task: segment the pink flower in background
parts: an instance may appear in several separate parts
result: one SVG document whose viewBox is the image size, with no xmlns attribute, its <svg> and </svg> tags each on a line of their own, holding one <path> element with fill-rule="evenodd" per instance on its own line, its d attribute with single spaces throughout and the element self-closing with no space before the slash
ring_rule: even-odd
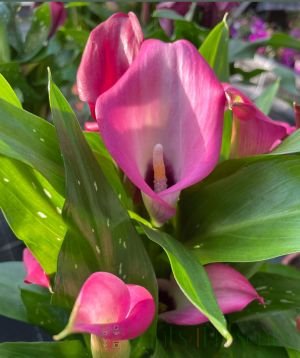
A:
<svg viewBox="0 0 300 358">
<path fill-rule="evenodd" d="M 184 16 L 188 11 L 191 5 L 191 2 L 163 2 L 159 4 L 156 7 L 157 10 L 171 10 L 175 12 L 180 15 Z M 174 27 L 173 24 L 173 20 L 165 18 L 160 18 L 159 21 L 160 24 L 163 29 L 168 36 L 171 36 L 173 32 Z"/>
<path fill-rule="evenodd" d="M 117 13 L 113 15 L 94 29 L 90 35 L 84 51 L 77 75 L 77 84 L 80 99 L 89 104 L 92 116 L 95 118 L 95 104 L 98 97 L 113 86 L 124 74 L 128 69 L 139 51 L 143 38 L 143 33 L 138 20 L 135 14 L 131 12 L 129 14 Z M 97 130 L 96 123 L 91 122 L 86 123 L 86 130 Z"/>
<path fill-rule="evenodd" d="M 296 129 L 285 122 L 275 121 L 272 120 L 262 112 L 240 91 L 228 84 L 224 84 L 224 87 L 227 98 L 229 110 L 230 108 L 233 113 L 232 135 L 231 142 L 231 157 L 242 157 L 260 154 L 269 153 L 277 146 L 278 146 L 285 137 Z"/>
<path fill-rule="evenodd" d="M 57 341 L 72 333 L 89 333 L 102 339 L 104 348 L 108 354 L 114 349 L 112 343 L 125 340 L 133 339 L 144 333 L 150 325 L 155 315 L 155 305 L 153 297 L 144 287 L 131 284 L 126 284 L 116 276 L 107 272 L 95 272 L 84 283 L 77 298 L 70 317 L 68 325 L 61 333 L 54 337 Z M 121 349 L 127 349 L 126 345 L 120 344 Z"/>
<path fill-rule="evenodd" d="M 26 272 L 26 277 L 24 278 L 24 282 L 30 284 L 34 284 L 45 287 L 50 288 L 50 281 L 48 276 L 47 276 L 39 263 L 32 254 L 29 250 L 30 249 L 25 248 L 23 252 L 23 261 Z"/>
<path fill-rule="evenodd" d="M 253 301 L 256 300 L 263 304 L 263 298 L 259 296 L 253 287 L 244 276 L 229 266 L 224 264 L 210 264 L 205 267 L 213 289 L 218 304 L 224 314 L 240 311 Z M 166 299 L 165 306 L 167 310 L 159 315 L 160 319 L 172 324 L 183 325 L 197 325 L 208 321 L 208 318 L 201 313 L 186 297 L 180 289 L 175 280 L 159 280 L 159 286 L 162 297 Z M 170 307 L 167 306 L 171 303 Z"/>
<path fill-rule="evenodd" d="M 281 63 L 288 67 L 292 68 L 298 74 L 300 74 L 300 52 L 294 49 L 288 48 L 283 48 L 280 53 L 280 57 Z M 300 29 L 296 28 L 290 32 L 290 35 L 299 40 L 300 38 Z"/>
<path fill-rule="evenodd" d="M 249 41 L 251 42 L 259 40 L 268 38 L 270 36 L 265 23 L 263 20 L 257 17 L 253 17 L 252 20 L 250 30 L 251 28 L 251 33 L 248 38 Z"/>
<path fill-rule="evenodd" d="M 131 181 L 141 190 L 146 207 L 156 225 L 162 224 L 176 213 L 176 203 L 181 190 L 205 178 L 214 168 L 218 161 L 222 137 L 223 117 L 225 98 L 222 86 L 211 69 L 194 46 L 187 41 L 181 40 L 174 43 L 166 43 L 156 40 L 148 40 L 143 43 L 134 62 L 113 88 L 99 97 L 96 106 L 96 114 L 101 134 L 106 146 L 113 158 Z"/>
<path fill-rule="evenodd" d="M 50 30 L 49 37 L 53 36 L 57 29 L 65 23 L 67 17 L 67 13 L 64 7 L 64 3 L 62 2 L 53 2 L 53 1 L 49 3 L 50 7 L 51 15 L 51 28 Z"/>
</svg>

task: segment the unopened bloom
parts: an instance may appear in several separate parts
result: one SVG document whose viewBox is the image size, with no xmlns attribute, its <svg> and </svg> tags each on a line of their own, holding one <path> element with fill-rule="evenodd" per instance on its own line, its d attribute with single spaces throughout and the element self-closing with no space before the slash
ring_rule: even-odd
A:
<svg viewBox="0 0 300 358">
<path fill-rule="evenodd" d="M 232 134 L 231 141 L 231 157 L 242 157 L 260 154 L 268 153 L 281 143 L 282 140 L 294 130 L 288 123 L 272 120 L 262 112 L 240 91 L 228 84 L 224 84 L 224 87 L 227 98 L 228 106 L 233 112 Z"/>
<path fill-rule="evenodd" d="M 92 345 L 97 343 L 97 349 L 100 349 L 99 357 L 111 357 L 111 353 L 117 348 L 125 350 L 127 357 L 128 348 L 128 344 L 122 344 L 122 341 L 133 339 L 144 333 L 150 325 L 154 317 L 155 311 L 155 305 L 153 297 L 144 287 L 131 284 L 125 284 L 119 277 L 107 272 L 95 272 L 84 283 L 77 298 L 70 317 L 67 327 L 58 335 L 53 338 L 58 339 L 62 339 L 67 335 L 73 333 L 88 333 L 92 334 Z M 119 341 L 121 344 L 114 344 Z"/>
<path fill-rule="evenodd" d="M 77 84 L 80 99 L 89 104 L 92 116 L 95 117 L 95 104 L 98 97 L 113 86 L 122 76 L 127 70 L 133 61 L 139 51 L 143 38 L 143 33 L 138 20 L 135 14 L 131 12 L 129 14 L 117 13 L 113 15 L 94 29 L 91 33 L 87 42 L 77 74 Z"/>
<path fill-rule="evenodd" d="M 181 190 L 201 180 L 210 173 L 218 162 L 222 137 L 223 115 L 225 100 L 224 92 L 220 83 L 211 69 L 194 46 L 184 39 L 173 43 L 164 43 L 158 40 L 148 40 L 143 43 L 134 62 L 118 82 L 108 91 L 99 97 L 96 104 L 96 115 L 103 140 L 113 158 L 131 181 L 141 190 L 145 204 L 154 222 L 158 225 L 163 223 L 176 213 L 176 203 Z"/>
<path fill-rule="evenodd" d="M 67 13 L 64 7 L 64 3 L 62 2 L 55 2 L 53 1 L 49 3 L 51 14 L 51 28 L 49 33 L 49 37 L 53 36 L 59 27 L 63 25 L 66 20 L 67 16 Z"/>
<path fill-rule="evenodd" d="M 24 282 L 30 284 L 34 284 L 45 287 L 50 288 L 50 282 L 49 277 L 48 277 L 39 263 L 32 254 L 29 250 L 30 249 L 25 248 L 23 252 L 23 261 L 26 272 L 26 277 L 24 278 Z"/>
<path fill-rule="evenodd" d="M 188 11 L 191 5 L 191 2 L 160 2 L 156 7 L 157 10 L 171 10 L 175 12 L 180 15 L 184 16 Z M 159 21 L 160 25 L 167 35 L 170 36 L 172 35 L 174 26 L 173 25 L 173 20 L 166 18 L 160 18 Z"/>
<path fill-rule="evenodd" d="M 243 310 L 249 304 L 255 300 L 263 304 L 263 300 L 244 276 L 229 266 L 224 264 L 212 264 L 204 266 L 210 280 L 217 302 L 220 307 L 221 311 L 225 314 L 231 313 Z M 162 305 L 166 311 L 159 315 L 160 319 L 172 324 L 183 325 L 197 325 L 208 321 L 208 318 L 199 311 L 186 297 L 180 289 L 175 280 L 159 280 L 160 295 L 163 299 Z"/>
</svg>

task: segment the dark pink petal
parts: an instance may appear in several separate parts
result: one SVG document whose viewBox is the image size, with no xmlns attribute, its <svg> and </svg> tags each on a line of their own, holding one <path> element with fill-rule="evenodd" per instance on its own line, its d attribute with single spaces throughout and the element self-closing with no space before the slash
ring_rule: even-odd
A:
<svg viewBox="0 0 300 358">
<path fill-rule="evenodd" d="M 140 51 L 135 60 L 123 77 L 108 91 L 98 98 L 96 105 L 96 115 L 102 137 L 112 156 L 131 181 L 142 191 L 149 212 L 156 221 L 163 222 L 175 214 L 175 208 L 177 199 L 181 190 L 199 181 L 208 175 L 214 168 L 218 161 L 222 137 L 223 115 L 225 100 L 223 89 L 213 72 L 194 46 L 187 41 L 183 40 L 172 43 L 166 43 L 156 40 L 147 40 L 142 45 Z M 157 193 L 153 191 L 153 183 L 146 180 L 147 174 L 152 167 L 153 148 L 157 143 L 163 146 L 165 163 L 173 178 L 167 189 Z"/>
<path fill-rule="evenodd" d="M 50 282 L 48 276 L 47 276 L 39 263 L 32 254 L 29 250 L 30 249 L 25 248 L 23 252 L 23 261 L 26 272 L 26 277 L 24 278 L 24 282 L 30 284 L 34 284 L 45 287 L 50 288 Z"/>
<path fill-rule="evenodd" d="M 96 103 L 97 97 L 114 85 L 117 81 L 126 71 L 134 59 L 139 50 L 141 44 L 143 40 L 143 34 L 137 18 L 134 13 L 125 14 L 121 13 L 116 13 L 93 30 L 90 35 L 82 57 L 81 63 L 77 75 L 77 81 L 79 96 L 81 100 L 87 102 L 92 106 Z"/>
<path fill-rule="evenodd" d="M 67 13 L 64 7 L 64 3 L 62 2 L 55 2 L 53 1 L 48 4 L 50 4 L 51 18 L 51 27 L 50 31 L 49 36 L 50 37 L 56 32 L 59 27 L 63 25 L 67 17 Z"/>
<path fill-rule="evenodd" d="M 115 275 L 104 272 L 98 272 L 91 275 L 84 284 L 77 299 L 72 312 L 69 323 L 65 330 L 58 335 L 55 339 L 60 339 L 73 332 L 84 332 L 93 334 L 108 340 L 126 340 L 135 338 L 145 332 L 152 322 L 155 312 L 155 307 L 154 300 L 150 293 L 143 287 L 136 285 L 127 285 Z"/>
<path fill-rule="evenodd" d="M 233 120 L 231 144 L 231 157 L 243 157 L 253 155 L 268 153 L 276 147 L 293 129 L 286 123 L 271 120 L 271 119 L 262 112 L 240 91 L 224 83 L 224 87 L 227 97 L 229 106 L 233 112 Z"/>
<path fill-rule="evenodd" d="M 263 303 L 263 299 L 259 296 L 255 290 L 245 277 L 229 266 L 224 264 L 210 264 L 205 267 L 218 303 L 223 313 L 226 314 L 243 310 L 248 304 L 257 299 L 261 303 Z M 170 293 L 174 298 L 178 308 L 172 311 L 168 311 L 159 315 L 161 319 L 169 323 L 181 325 L 197 325 L 208 321 L 207 317 L 205 316 L 195 307 L 188 301 L 180 290 L 178 286 L 172 285 Z"/>
</svg>

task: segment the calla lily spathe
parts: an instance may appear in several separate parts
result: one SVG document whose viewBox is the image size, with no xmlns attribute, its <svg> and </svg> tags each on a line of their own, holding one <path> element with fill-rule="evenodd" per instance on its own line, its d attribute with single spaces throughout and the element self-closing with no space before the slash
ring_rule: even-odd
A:
<svg viewBox="0 0 300 358">
<path fill-rule="evenodd" d="M 125 284 L 119 277 L 107 272 L 95 272 L 84 283 L 77 298 L 67 326 L 60 334 L 54 337 L 56 339 L 62 339 L 67 335 L 73 333 L 89 333 L 103 340 L 103 344 L 97 347 L 102 350 L 100 357 L 111 357 L 114 349 L 112 342 L 115 342 L 133 339 L 142 334 L 148 329 L 155 315 L 155 305 L 153 297 L 144 287 L 131 284 Z M 121 349 L 125 350 L 127 355 L 128 345 L 120 344 Z M 93 343 L 98 341 L 94 338 Z"/>
<path fill-rule="evenodd" d="M 255 300 L 256 300 L 263 304 L 263 299 L 258 295 L 256 291 L 243 275 L 229 266 L 224 264 L 211 264 L 204 267 L 211 282 L 212 287 L 218 304 L 224 314 L 232 313 L 243 310 L 248 304 Z M 159 315 L 160 319 L 172 324 L 183 325 L 197 325 L 208 321 L 208 318 L 199 311 L 185 296 L 182 292 L 174 279 L 169 281 L 164 279 L 159 281 L 160 292 L 162 292 L 164 297 L 168 297 L 168 301 L 165 306 L 168 307 L 168 302 L 171 302 L 173 306 L 171 309 L 164 312 Z"/>
<path fill-rule="evenodd" d="M 128 69 L 139 51 L 143 38 L 143 33 L 138 20 L 135 14 L 131 12 L 128 15 L 123 13 L 116 13 L 99 25 L 91 32 L 84 51 L 77 75 L 77 83 L 79 96 L 81 100 L 88 103 L 90 107 L 92 116 L 95 117 L 94 112 L 96 100 L 103 93 L 114 85 Z"/>
<path fill-rule="evenodd" d="M 147 208 L 156 225 L 164 223 L 176 213 L 176 203 L 181 190 L 201 180 L 209 174 L 218 162 L 222 137 L 223 117 L 225 98 L 222 86 L 211 69 L 193 45 L 187 41 L 181 40 L 174 43 L 164 43 L 158 40 L 145 40 L 135 60 L 126 72 L 113 87 L 98 98 L 96 105 L 96 116 L 101 134 L 106 146 L 113 158 L 128 177 L 141 191 Z"/>
<path fill-rule="evenodd" d="M 256 107 L 242 92 L 228 84 L 223 84 L 227 99 L 229 109 L 231 109 L 233 113 L 233 119 L 231 143 L 231 157 L 234 158 L 269 153 L 279 145 L 283 139 L 295 130 L 295 128 L 284 122 L 274 121 L 267 116 Z"/>
<path fill-rule="evenodd" d="M 29 250 L 30 249 L 25 248 L 23 251 L 23 262 L 26 272 L 26 277 L 24 278 L 24 282 L 30 284 L 34 284 L 45 287 L 50 289 L 50 282 L 49 277 L 48 277 L 39 263 L 32 254 Z"/>
</svg>

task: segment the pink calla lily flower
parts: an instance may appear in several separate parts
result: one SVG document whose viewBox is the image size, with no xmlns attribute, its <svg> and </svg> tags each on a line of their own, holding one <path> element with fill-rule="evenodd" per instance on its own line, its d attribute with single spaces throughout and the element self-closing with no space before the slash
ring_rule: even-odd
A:
<svg viewBox="0 0 300 358">
<path fill-rule="evenodd" d="M 206 270 L 216 297 L 217 302 L 224 314 L 232 313 L 243 310 L 247 305 L 256 300 L 263 304 L 263 299 L 258 295 L 256 291 L 244 276 L 229 266 L 224 264 L 212 264 L 205 266 L 205 271 Z M 174 279 L 170 281 L 164 279 L 159 281 L 159 287 L 166 302 L 166 309 L 171 302 L 171 309 L 158 315 L 160 319 L 172 324 L 183 325 L 197 325 L 208 321 L 208 318 L 199 311 L 185 296 Z"/>
<path fill-rule="evenodd" d="M 95 105 L 97 97 L 112 87 L 128 69 L 139 51 L 143 38 L 143 33 L 138 20 L 135 14 L 131 12 L 129 14 L 119 13 L 114 14 L 105 21 L 99 25 L 91 32 L 84 51 L 77 75 L 77 84 L 80 99 L 89 104 L 92 116 L 95 118 Z M 87 124 L 87 130 L 96 129 Z"/>
<path fill-rule="evenodd" d="M 105 341 L 104 347 L 108 350 L 113 349 L 112 342 L 127 340 L 135 338 L 145 332 L 151 324 L 155 314 L 155 305 L 153 297 L 144 287 L 131 284 L 125 284 L 119 277 L 107 272 L 95 272 L 84 283 L 77 298 L 71 314 L 69 322 L 66 328 L 58 335 L 53 338 L 58 339 L 62 339 L 67 335 L 73 333 L 89 333 Z"/>
<path fill-rule="evenodd" d="M 96 104 L 96 114 L 101 134 L 106 146 L 113 158 L 132 182 L 141 190 L 146 207 L 156 225 L 162 224 L 176 213 L 176 203 L 181 190 L 198 182 L 208 175 L 218 162 L 222 137 L 223 117 L 225 98 L 222 86 L 211 69 L 194 46 L 184 39 L 173 43 L 164 43 L 158 40 L 148 40 L 143 43 L 134 62 L 114 87 L 99 97 Z"/>
<path fill-rule="evenodd" d="M 262 112 L 240 91 L 228 84 L 223 84 L 227 98 L 228 106 L 233 112 L 233 119 L 231 145 L 231 157 L 241 157 L 269 153 L 279 145 L 283 139 L 295 130 L 295 128 L 290 126 L 288 123 L 272 120 Z"/>
<path fill-rule="evenodd" d="M 29 250 L 30 249 L 25 248 L 23 252 L 23 261 L 25 269 L 27 273 L 25 279 L 24 277 L 24 282 L 30 284 L 34 284 L 45 287 L 50 289 L 50 282 L 49 277 L 48 277 L 39 263 L 32 254 Z"/>
</svg>

